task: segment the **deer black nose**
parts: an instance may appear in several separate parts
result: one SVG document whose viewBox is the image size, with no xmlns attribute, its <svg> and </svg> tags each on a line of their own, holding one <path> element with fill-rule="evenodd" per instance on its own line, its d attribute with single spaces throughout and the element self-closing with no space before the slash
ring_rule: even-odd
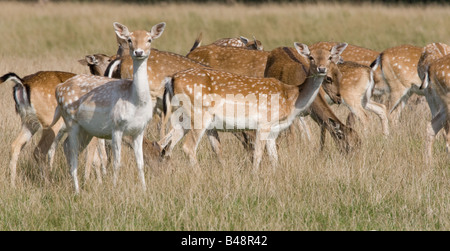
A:
<svg viewBox="0 0 450 251">
<path fill-rule="evenodd" d="M 317 69 L 318 73 L 323 73 L 323 74 L 327 72 L 327 69 L 324 67 L 318 67 Z"/>
<path fill-rule="evenodd" d="M 139 57 L 143 56 L 144 51 L 142 50 L 135 50 L 134 52 L 135 56 Z"/>
</svg>

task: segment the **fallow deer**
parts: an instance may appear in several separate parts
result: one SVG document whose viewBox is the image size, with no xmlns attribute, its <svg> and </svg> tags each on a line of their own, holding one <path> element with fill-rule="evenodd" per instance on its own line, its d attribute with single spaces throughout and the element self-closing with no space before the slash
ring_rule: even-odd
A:
<svg viewBox="0 0 450 251">
<path fill-rule="evenodd" d="M 356 148 L 360 143 L 359 137 L 355 131 L 342 123 L 332 111 L 325 100 L 326 93 L 330 95 L 333 101 L 339 103 L 342 97 L 340 86 L 342 82 L 342 74 L 338 68 L 336 63 L 331 64 L 329 73 L 321 88 L 318 95 L 305 115 L 310 114 L 314 121 L 321 126 L 321 149 L 323 149 L 325 137 L 325 128 L 329 131 L 341 151 L 345 152 L 349 152 Z M 281 47 L 283 48 L 274 49 L 269 56 L 265 73 L 265 77 L 274 77 L 286 84 L 293 85 L 298 85 L 306 80 L 306 72 L 309 66 L 309 62 L 295 52 L 293 48 Z M 325 50 L 316 48 L 313 52 L 322 53 L 338 48 L 344 48 L 341 55 L 346 51 L 346 44 L 338 44 Z M 339 62 L 343 59 L 336 57 L 333 62 Z"/>
<path fill-rule="evenodd" d="M 198 47 L 190 57 L 211 67 L 227 71 L 238 74 L 257 77 L 263 77 L 270 52 L 246 50 L 247 49 L 228 47 L 219 47 L 214 45 Z M 353 142 L 359 142 L 359 139 L 355 131 L 343 124 L 337 118 L 329 106 L 319 104 L 311 106 L 311 113 L 318 113 L 316 117 L 321 117 L 321 120 L 327 122 L 333 119 L 335 127 L 326 123 L 325 128 L 330 131 L 341 150 L 345 152 L 352 148 Z M 333 66 L 329 72 L 323 87 L 329 87 L 327 89 L 329 96 L 334 96 L 335 101 L 339 98 L 331 93 L 338 94 L 336 89 L 330 88 L 338 86 L 338 83 L 327 84 L 340 73 L 336 74 L 339 70 Z M 345 137 L 337 136 L 343 133 L 351 133 Z M 240 139 L 245 138 L 251 140 L 251 134 L 250 137 L 240 137 Z M 333 46 L 330 46 L 326 50 L 330 51 Z M 294 61 L 302 60 L 300 56 Z M 244 145 L 248 145 L 248 142 L 244 142 Z M 318 98 L 323 94 L 319 93 Z M 328 109 L 325 111 L 319 109 Z M 320 120 L 314 120 L 319 123 Z M 351 140 L 357 138 L 358 140 Z M 329 115 L 331 117 L 325 117 Z M 334 81 L 339 81 L 335 79 Z"/>
<path fill-rule="evenodd" d="M 245 48 L 251 50 L 257 50 L 264 51 L 263 46 L 261 42 L 254 37 L 253 36 L 253 41 L 252 41 L 245 37 L 241 36 L 240 37 L 234 38 L 225 38 L 217 40 L 211 44 L 219 45 L 217 46 L 234 47 Z M 201 46 L 202 40 L 202 34 L 201 32 L 194 42 L 194 44 L 190 50 L 188 54 L 192 52 L 195 49 Z"/>
<path fill-rule="evenodd" d="M 49 127 L 52 122 L 54 111 L 57 105 L 55 98 L 55 89 L 57 85 L 76 75 L 75 74 L 66 72 L 50 71 L 42 71 L 21 78 L 14 73 L 10 73 L 6 74 L 0 78 L 0 83 L 11 81 L 15 83 L 13 90 L 13 95 L 16 105 L 16 111 L 20 116 L 22 124 L 20 133 L 11 145 L 11 158 L 9 166 L 11 174 L 10 180 L 13 187 L 15 186 L 17 164 L 18 158 L 22 148 L 28 143 L 38 130 L 42 127 L 43 131 L 39 142 L 34 151 L 34 157 L 40 165 L 44 178 L 47 178 L 45 173 L 47 168 L 52 167 L 54 156 L 56 146 L 64 130 L 64 124 L 62 120 Z M 95 156 L 90 155 L 87 160 L 86 179 L 90 169 L 89 166 L 94 159 L 97 167 L 101 164 L 103 169 L 106 166 L 106 152 L 101 152 L 102 161 L 99 164 Z M 96 142 L 92 142 L 89 147 L 89 152 L 95 153 Z M 97 172 L 98 181 L 101 182 L 101 178 L 98 167 Z"/>
<path fill-rule="evenodd" d="M 265 69 L 267 58 L 270 52 L 265 51 L 251 50 L 243 49 L 245 48 L 220 46 L 213 44 L 199 47 L 189 53 L 187 57 L 209 67 L 238 74 L 250 76 L 262 77 Z"/>
<path fill-rule="evenodd" d="M 108 56 L 104 54 L 94 54 L 90 55 L 86 55 L 84 59 L 77 60 L 81 65 L 86 66 L 89 68 L 91 74 L 101 76 L 103 76 L 105 73 L 109 64 L 114 60 L 114 56 Z"/>
<path fill-rule="evenodd" d="M 278 158 L 275 140 L 280 132 L 289 126 L 298 115 L 306 111 L 316 97 L 329 68 L 331 62 L 336 62 L 345 46 L 338 46 L 329 51 L 319 50 L 311 53 L 307 46 L 296 42 L 295 47 L 298 53 L 304 57 L 310 62 L 305 77 L 305 82 L 297 85 L 287 85 L 274 78 L 265 78 L 251 77 L 210 69 L 190 69 L 176 74 L 166 83 L 166 92 L 172 96 L 183 100 L 182 105 L 177 112 L 182 114 L 185 126 L 190 126 L 189 130 L 183 126 L 178 118 L 172 119 L 172 129 L 166 137 L 161 140 L 164 148 L 170 140 L 169 152 L 183 136 L 187 134 L 183 149 L 188 155 L 192 164 L 197 166 L 196 150 L 199 142 L 206 131 L 243 129 L 250 130 L 256 130 L 255 147 L 253 158 L 254 171 L 258 169 L 266 146 L 273 166 L 277 164 Z M 229 95 L 236 97 L 247 97 L 242 99 L 238 98 L 228 99 Z M 187 125 L 184 118 L 189 121 Z M 235 113 L 236 107 L 239 112 Z"/>
<path fill-rule="evenodd" d="M 70 172 L 72 176 L 76 193 L 79 193 L 77 173 L 79 151 L 85 148 L 93 136 L 112 139 L 113 157 L 113 183 L 117 183 L 121 157 L 121 143 L 123 135 L 131 136 L 133 140 L 133 147 L 135 154 L 140 182 L 145 191 L 146 187 L 143 166 L 143 158 L 142 145 L 145 127 L 152 117 L 152 111 L 153 107 L 147 73 L 147 61 L 151 52 L 151 44 L 153 40 L 159 38 L 164 31 L 165 23 L 161 23 L 152 27 L 151 31 L 138 30 L 131 33 L 125 25 L 114 23 L 116 34 L 122 39 L 128 41 L 130 53 L 133 61 L 133 80 L 116 80 L 104 77 L 83 75 L 78 75 L 57 86 L 56 91 L 56 99 L 59 105 L 55 111 L 54 123 L 61 115 L 66 123 L 69 135 L 64 144 L 64 151 L 71 168 Z"/>
<path fill-rule="evenodd" d="M 371 99 L 375 83 L 373 79 L 373 70 L 369 67 L 354 62 L 346 61 L 338 66 L 342 74 L 342 78 L 340 84 L 340 91 L 342 103 L 346 105 L 353 114 L 361 121 L 363 125 L 367 125 L 368 121 L 368 116 L 365 110 L 375 113 L 380 119 L 382 130 L 384 135 L 389 135 L 389 127 L 388 118 L 386 114 L 386 107 L 382 104 L 376 102 Z"/>
<path fill-rule="evenodd" d="M 440 130 L 444 126 L 446 132 L 447 150 L 450 154 L 450 143 L 449 128 L 450 124 L 449 115 L 449 97 L 448 88 L 450 80 L 449 62 L 450 46 L 442 43 L 431 43 L 424 47 L 418 64 L 418 72 L 419 76 L 422 81 L 421 89 L 423 89 L 431 112 L 432 118 L 431 123 L 427 128 L 426 151 L 426 161 L 429 165 L 431 163 L 432 147 L 435 137 Z"/>
<path fill-rule="evenodd" d="M 441 129 L 444 128 L 446 136 L 446 149 L 448 154 L 450 154 L 450 55 L 447 55 L 432 62 L 429 66 L 424 78 L 423 83 L 420 88 L 422 89 L 431 88 L 430 93 L 433 95 L 427 100 L 432 110 L 434 106 L 435 111 L 431 110 L 433 116 L 431 122 L 427 127 L 426 146 L 425 145 L 426 153 L 426 161 L 429 165 L 432 161 L 432 150 L 434 141 L 436 136 Z"/>
<path fill-rule="evenodd" d="M 372 64 L 372 66 L 380 68 L 389 90 L 388 107 L 391 121 L 395 124 L 398 124 L 401 112 L 409 98 L 414 93 L 423 96 L 424 92 L 419 89 L 422 83 L 419 77 L 417 70 L 418 62 L 421 56 L 422 48 L 420 47 L 409 45 L 402 45 L 396 47 L 390 48 L 383 51 Z"/>
</svg>

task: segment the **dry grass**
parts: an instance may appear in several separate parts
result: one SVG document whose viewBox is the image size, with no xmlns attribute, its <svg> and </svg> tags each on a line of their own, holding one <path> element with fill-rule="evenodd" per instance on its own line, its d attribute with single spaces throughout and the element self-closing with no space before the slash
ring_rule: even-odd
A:
<svg viewBox="0 0 450 251">
<path fill-rule="evenodd" d="M 22 152 L 18 167 L 18 186 L 14 189 L 9 186 L 9 146 L 19 132 L 20 120 L 15 113 L 11 91 L 12 83 L 0 85 L 0 140 L 3 144 L 0 153 L 0 230 L 285 230 L 450 230 L 449 159 L 446 155 L 442 138 L 438 139 L 434 148 L 435 164 L 425 167 L 423 155 L 425 128 L 430 116 L 427 106 L 423 105 L 405 110 L 401 126 L 393 128 L 391 137 L 383 138 L 376 118 L 372 118 L 373 124 L 366 132 L 358 127 L 364 138 L 363 146 L 354 154 L 345 157 L 336 150 L 333 142 L 328 138 L 325 152 L 318 152 L 318 127 L 309 120 L 313 135 L 311 143 L 302 138 L 281 140 L 279 145 L 280 165 L 274 173 L 265 159 L 258 175 L 250 171 L 250 156 L 231 135 L 221 133 L 226 163 L 223 167 L 218 164 L 206 140 L 202 141 L 198 153 L 202 171 L 201 175 L 194 175 L 180 147 L 176 148 L 173 159 L 167 163 L 146 167 L 147 192 L 140 191 L 133 155 L 125 148 L 119 186 L 113 189 L 110 168 L 103 185 L 97 185 L 94 179 L 84 182 L 80 196 L 73 195 L 71 179 L 61 149 L 57 153 L 57 159 L 51 174 L 52 184 L 42 184 L 36 165 L 31 156 L 37 137 Z M 116 48 L 112 26 L 113 21 L 124 23 L 132 29 L 150 27 L 161 20 L 167 22 L 167 28 L 163 36 L 154 43 L 155 48 L 186 54 L 200 30 L 204 35 L 204 42 L 208 43 L 218 38 L 242 35 L 249 37 L 254 35 L 262 41 L 267 50 L 298 41 L 306 43 L 328 40 L 342 41 L 379 50 L 405 43 L 424 45 L 430 42 L 450 42 L 446 26 L 450 22 L 449 7 L 399 7 L 335 5 L 265 5 L 256 7 L 207 5 L 159 5 L 153 6 L 82 4 L 52 4 L 45 7 L 18 3 L 2 3 L 0 10 L 2 24 L 0 31 L 4 38 L 0 46 L 0 74 L 12 71 L 22 76 L 41 70 L 59 70 L 88 73 L 76 60 L 90 53 L 114 54 Z M 344 107 L 335 107 L 340 117 L 344 119 L 347 112 Z M 154 140 L 156 133 L 152 124 L 147 137 Z"/>
</svg>

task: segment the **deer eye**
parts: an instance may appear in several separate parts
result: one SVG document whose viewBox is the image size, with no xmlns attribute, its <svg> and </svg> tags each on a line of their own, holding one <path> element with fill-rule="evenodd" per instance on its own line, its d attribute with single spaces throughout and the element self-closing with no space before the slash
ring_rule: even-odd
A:
<svg viewBox="0 0 450 251">
<path fill-rule="evenodd" d="M 152 41 L 151 37 L 148 41 L 150 44 Z"/>
<path fill-rule="evenodd" d="M 131 38 L 128 38 L 127 41 L 130 45 L 132 42 Z"/>
</svg>

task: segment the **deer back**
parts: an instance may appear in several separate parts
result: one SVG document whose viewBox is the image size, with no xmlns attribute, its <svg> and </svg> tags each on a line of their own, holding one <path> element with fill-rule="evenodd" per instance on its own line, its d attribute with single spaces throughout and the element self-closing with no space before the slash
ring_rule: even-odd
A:
<svg viewBox="0 0 450 251">
<path fill-rule="evenodd" d="M 263 77 L 268 55 L 270 52 L 254 50 L 248 50 L 243 48 L 219 46 L 214 44 L 203 46 L 194 49 L 187 57 L 207 66 L 225 71 L 243 75 L 259 77 Z"/>
</svg>

